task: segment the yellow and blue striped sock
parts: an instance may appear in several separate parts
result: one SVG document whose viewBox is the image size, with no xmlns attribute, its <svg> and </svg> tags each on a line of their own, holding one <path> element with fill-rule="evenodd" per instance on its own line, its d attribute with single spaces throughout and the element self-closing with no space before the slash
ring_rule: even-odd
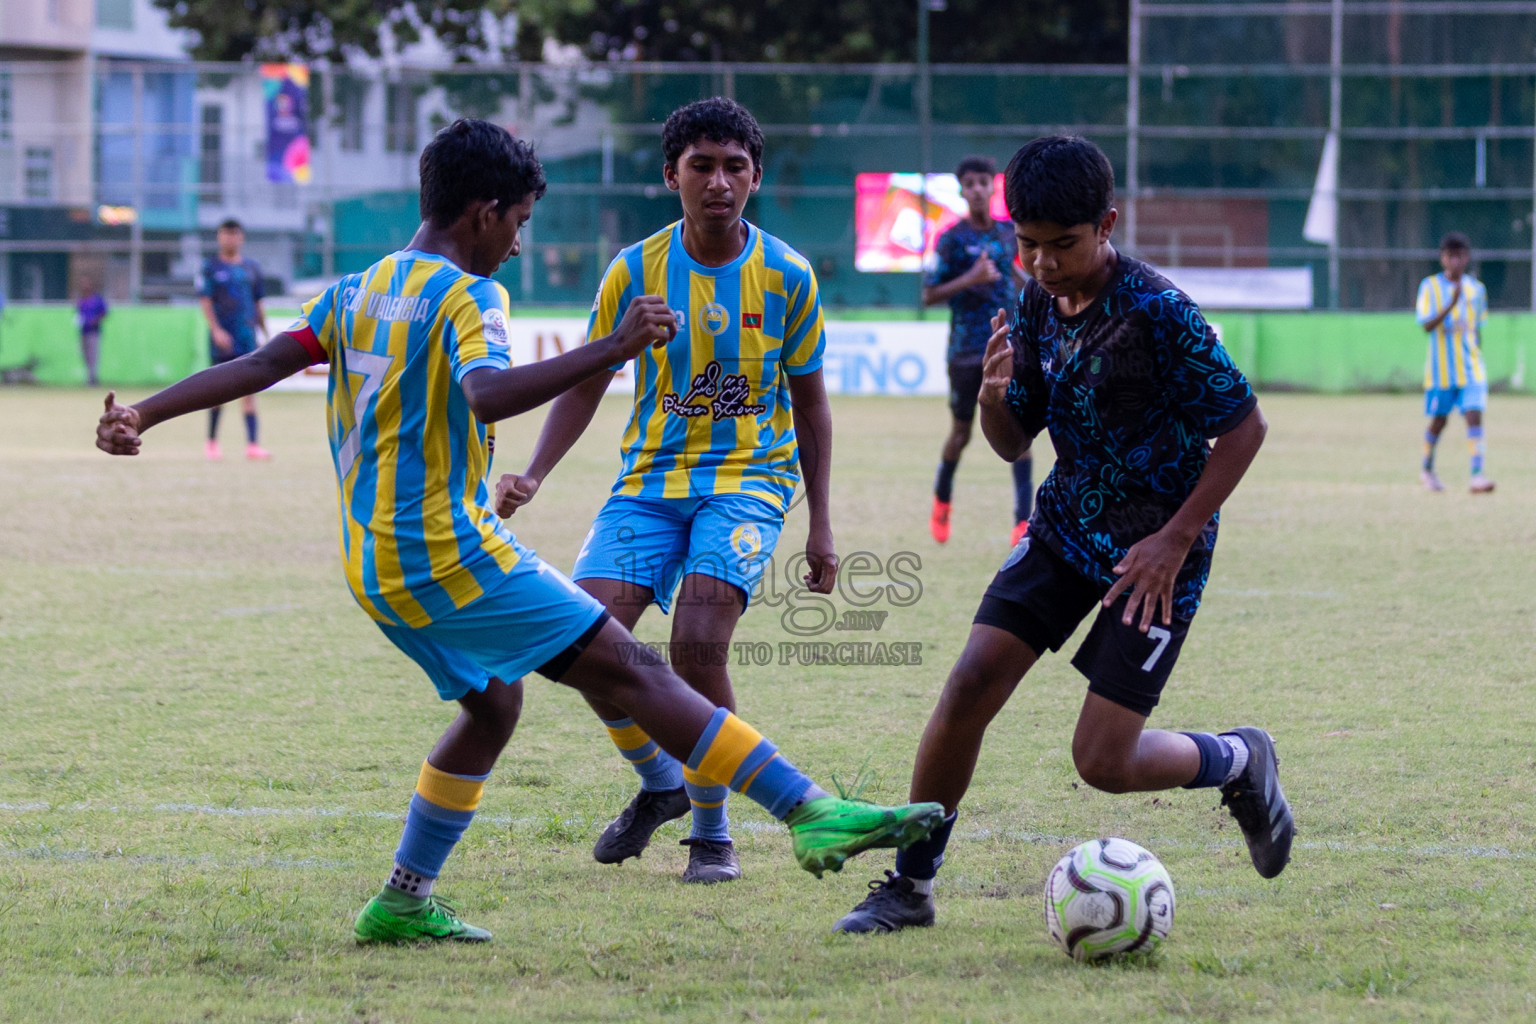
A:
<svg viewBox="0 0 1536 1024">
<path fill-rule="evenodd" d="M 1483 426 L 1467 426 L 1468 447 L 1471 463 L 1470 471 L 1472 476 L 1477 476 L 1483 473 L 1486 450 Z"/>
<path fill-rule="evenodd" d="M 727 801 L 729 794 L 728 786 L 718 784 L 685 766 L 682 772 L 692 811 L 691 838 L 721 843 L 730 841 Z"/>
<path fill-rule="evenodd" d="M 1427 430 L 1424 437 L 1422 469 L 1426 472 L 1433 472 L 1435 449 L 1439 435 Z"/>
<path fill-rule="evenodd" d="M 717 708 L 687 761 L 687 767 L 702 777 L 712 780 L 726 780 L 730 789 L 743 794 L 765 808 L 774 817 L 782 820 L 814 788 L 814 783 L 777 752 L 776 746 L 725 708 Z"/>
<path fill-rule="evenodd" d="M 395 865 L 386 887 L 416 898 L 424 898 L 428 895 L 446 860 L 473 818 L 489 775 L 470 776 L 447 773 L 424 761 L 408 811 L 405 826 L 395 857 Z"/>
<path fill-rule="evenodd" d="M 684 785 L 682 766 L 678 760 L 663 750 L 630 718 L 611 721 L 602 720 L 615 746 L 640 777 L 642 790 L 655 792 L 674 790 Z"/>
</svg>

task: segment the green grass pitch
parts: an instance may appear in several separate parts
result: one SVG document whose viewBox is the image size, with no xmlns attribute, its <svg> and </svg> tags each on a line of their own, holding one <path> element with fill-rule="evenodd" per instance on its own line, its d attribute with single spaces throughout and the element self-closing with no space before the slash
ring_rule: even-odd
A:
<svg viewBox="0 0 1536 1024">
<path fill-rule="evenodd" d="M 1417 488 L 1418 398 L 1265 395 L 1272 430 L 1255 466 L 1228 506 L 1207 600 L 1153 723 L 1179 729 L 1265 724 L 1276 736 L 1300 831 L 1291 868 L 1276 882 L 1260 881 L 1212 791 L 1109 797 L 1076 782 L 1068 742 L 1084 684 L 1060 655 L 1042 662 L 994 725 L 939 883 L 939 921 L 934 929 L 886 937 L 835 937 L 828 929 L 890 861 L 870 854 L 820 882 L 794 868 L 785 835 L 753 805 L 732 802 L 745 879 L 713 889 L 679 886 L 682 828 L 670 825 L 643 859 L 612 869 L 591 861 L 590 844 L 631 793 L 632 777 L 576 694 L 531 678 L 524 719 L 440 888 L 498 938 L 482 948 L 358 949 L 349 920 L 386 874 L 419 762 L 452 713 L 349 600 L 336 559 L 335 502 L 318 395 L 271 395 L 260 400 L 269 465 L 239 459 L 239 412 L 225 416 L 225 462 L 203 461 L 201 415 L 151 431 L 141 458 L 112 460 L 90 447 L 100 394 L 6 389 L 0 403 L 0 1021 L 74 1021 L 1508 1021 L 1536 1019 L 1533 658 L 1536 399 L 1495 396 L 1488 416 L 1492 497 L 1469 496 L 1461 424 L 1450 426 L 1439 459 L 1450 491 L 1434 496 Z M 952 542 L 941 550 L 926 535 L 929 483 L 947 417 L 940 399 L 835 399 L 834 523 L 841 553 L 917 554 L 920 598 L 888 610 L 879 630 L 830 632 L 826 640 L 921 643 L 921 665 L 808 668 L 777 663 L 784 608 L 753 607 L 737 639 L 772 646 L 773 664 L 735 669 L 742 713 L 818 779 L 851 778 L 867 758 L 876 799 L 902 798 L 918 735 L 1007 540 L 1009 476 L 977 437 L 958 473 Z M 1085 969 L 1047 942 L 1040 884 L 1066 848 L 1099 835 L 1122 835 L 1159 853 L 1174 879 L 1179 913 L 1170 939 L 1152 960 Z M 613 476 L 624 403 L 607 401 L 587 436 L 513 525 L 525 542 L 566 569 Z M 521 468 L 540 423 L 538 414 L 501 425 L 497 469 Z M 804 509 L 794 511 L 779 551 L 804 544 Z M 650 611 L 641 637 L 664 640 L 666 619 Z"/>
</svg>

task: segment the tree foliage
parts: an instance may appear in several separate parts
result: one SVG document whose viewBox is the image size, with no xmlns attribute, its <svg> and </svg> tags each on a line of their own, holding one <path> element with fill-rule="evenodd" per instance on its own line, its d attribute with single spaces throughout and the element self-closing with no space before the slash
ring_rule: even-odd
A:
<svg viewBox="0 0 1536 1024">
<path fill-rule="evenodd" d="M 731 0 L 525 0 L 520 11 L 528 36 L 541 32 L 562 42 L 580 45 L 590 58 L 605 59 L 845 62 L 910 61 L 916 59 L 917 0 L 801 0 Z M 930 13 L 931 60 L 939 62 L 1121 63 L 1126 59 L 1126 0 L 948 0 L 947 9 Z"/>
<path fill-rule="evenodd" d="M 200 38 L 193 55 L 207 60 L 343 58 L 349 54 L 380 55 L 386 37 L 403 46 L 416 41 L 429 29 L 459 59 L 502 58 L 540 59 L 546 39 L 577 46 L 592 59 L 844 62 L 911 61 L 916 57 L 917 0 L 802 0 L 426 0 L 153 0 L 170 15 L 172 27 L 194 30 Z M 947 9 L 930 13 L 931 57 L 936 62 L 1118 63 L 1126 58 L 1125 0 L 948 0 Z M 516 40 L 501 38 L 493 29 L 517 14 Z"/>
<path fill-rule="evenodd" d="M 153 0 L 154 4 L 168 13 L 171 27 L 195 31 L 199 39 L 192 52 L 199 60 L 236 61 L 248 58 L 277 60 L 342 59 L 355 54 L 379 57 L 387 39 L 402 47 L 418 41 L 429 30 L 453 53 L 464 60 L 480 54 L 490 55 L 497 42 L 487 30 L 505 21 L 514 9 L 513 0 L 431 0 L 425 4 L 406 0 Z"/>
</svg>

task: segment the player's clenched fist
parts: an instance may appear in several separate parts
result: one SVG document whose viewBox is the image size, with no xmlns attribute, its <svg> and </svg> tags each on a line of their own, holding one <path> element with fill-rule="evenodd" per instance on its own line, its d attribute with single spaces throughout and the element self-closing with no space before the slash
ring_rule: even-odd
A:
<svg viewBox="0 0 1536 1024">
<path fill-rule="evenodd" d="M 528 503 L 536 493 L 540 485 L 539 480 L 532 476 L 513 474 L 503 474 L 499 480 L 496 489 L 495 508 L 498 515 L 503 518 L 511 517 L 518 508 Z"/>
<path fill-rule="evenodd" d="M 1001 274 L 989 254 L 983 253 L 965 275 L 970 287 L 984 289 L 1001 279 Z"/>
<path fill-rule="evenodd" d="M 1006 397 L 1008 386 L 1013 376 L 1013 356 L 1009 338 L 1010 331 L 1007 312 L 1000 308 L 991 320 L 993 332 L 987 344 L 984 355 L 982 382 L 978 397 L 979 402 L 984 405 L 994 406 L 1001 405 Z"/>
<path fill-rule="evenodd" d="M 105 409 L 98 423 L 96 434 L 96 444 L 99 449 L 114 455 L 137 455 L 141 442 L 138 432 L 140 421 L 139 413 L 132 407 L 118 404 L 115 399 L 115 392 L 109 392 L 105 399 Z"/>
<path fill-rule="evenodd" d="M 677 325 L 675 316 L 663 297 L 655 295 L 642 295 L 631 300 L 620 323 L 611 336 L 619 349 L 621 357 L 626 360 L 640 354 L 649 344 L 662 345 L 670 341 L 677 334 Z"/>
</svg>

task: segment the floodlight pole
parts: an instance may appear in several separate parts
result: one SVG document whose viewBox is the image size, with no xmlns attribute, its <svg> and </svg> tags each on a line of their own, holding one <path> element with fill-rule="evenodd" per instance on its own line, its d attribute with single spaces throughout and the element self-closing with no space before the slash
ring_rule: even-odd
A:
<svg viewBox="0 0 1536 1024">
<path fill-rule="evenodd" d="M 1140 105 L 1140 86 L 1142 51 L 1142 23 L 1141 0 L 1130 0 L 1128 33 L 1129 43 L 1127 79 L 1126 136 L 1126 167 L 1125 178 L 1123 246 L 1128 253 L 1136 254 L 1138 241 L 1139 139 Z"/>
<path fill-rule="evenodd" d="M 920 148 L 919 189 L 920 237 L 920 261 L 925 257 L 928 237 L 927 198 L 927 178 L 932 166 L 932 131 L 929 14 L 934 9 L 944 10 L 945 0 L 917 0 L 917 111 L 919 122 Z M 917 317 L 922 320 L 926 315 L 922 297 L 921 276 L 917 300 Z"/>
<path fill-rule="evenodd" d="M 131 73 L 132 121 L 133 128 L 132 145 L 132 169 L 131 184 L 134 215 L 129 227 L 129 245 L 130 251 L 128 288 L 130 303 L 142 302 L 144 245 L 143 226 L 145 200 L 144 149 L 144 73 L 142 65 L 135 65 Z"/>
<path fill-rule="evenodd" d="M 1330 24 L 1330 98 L 1329 131 L 1341 149 L 1343 38 L 1344 0 L 1332 0 Z M 1341 205 L 1337 195 L 1341 175 L 1335 174 L 1333 203 L 1335 216 L 1328 249 L 1329 308 L 1336 309 L 1340 306 L 1340 236 L 1343 222 Z M 1343 163 L 1341 158 L 1338 162 L 1340 170 Z"/>
</svg>

